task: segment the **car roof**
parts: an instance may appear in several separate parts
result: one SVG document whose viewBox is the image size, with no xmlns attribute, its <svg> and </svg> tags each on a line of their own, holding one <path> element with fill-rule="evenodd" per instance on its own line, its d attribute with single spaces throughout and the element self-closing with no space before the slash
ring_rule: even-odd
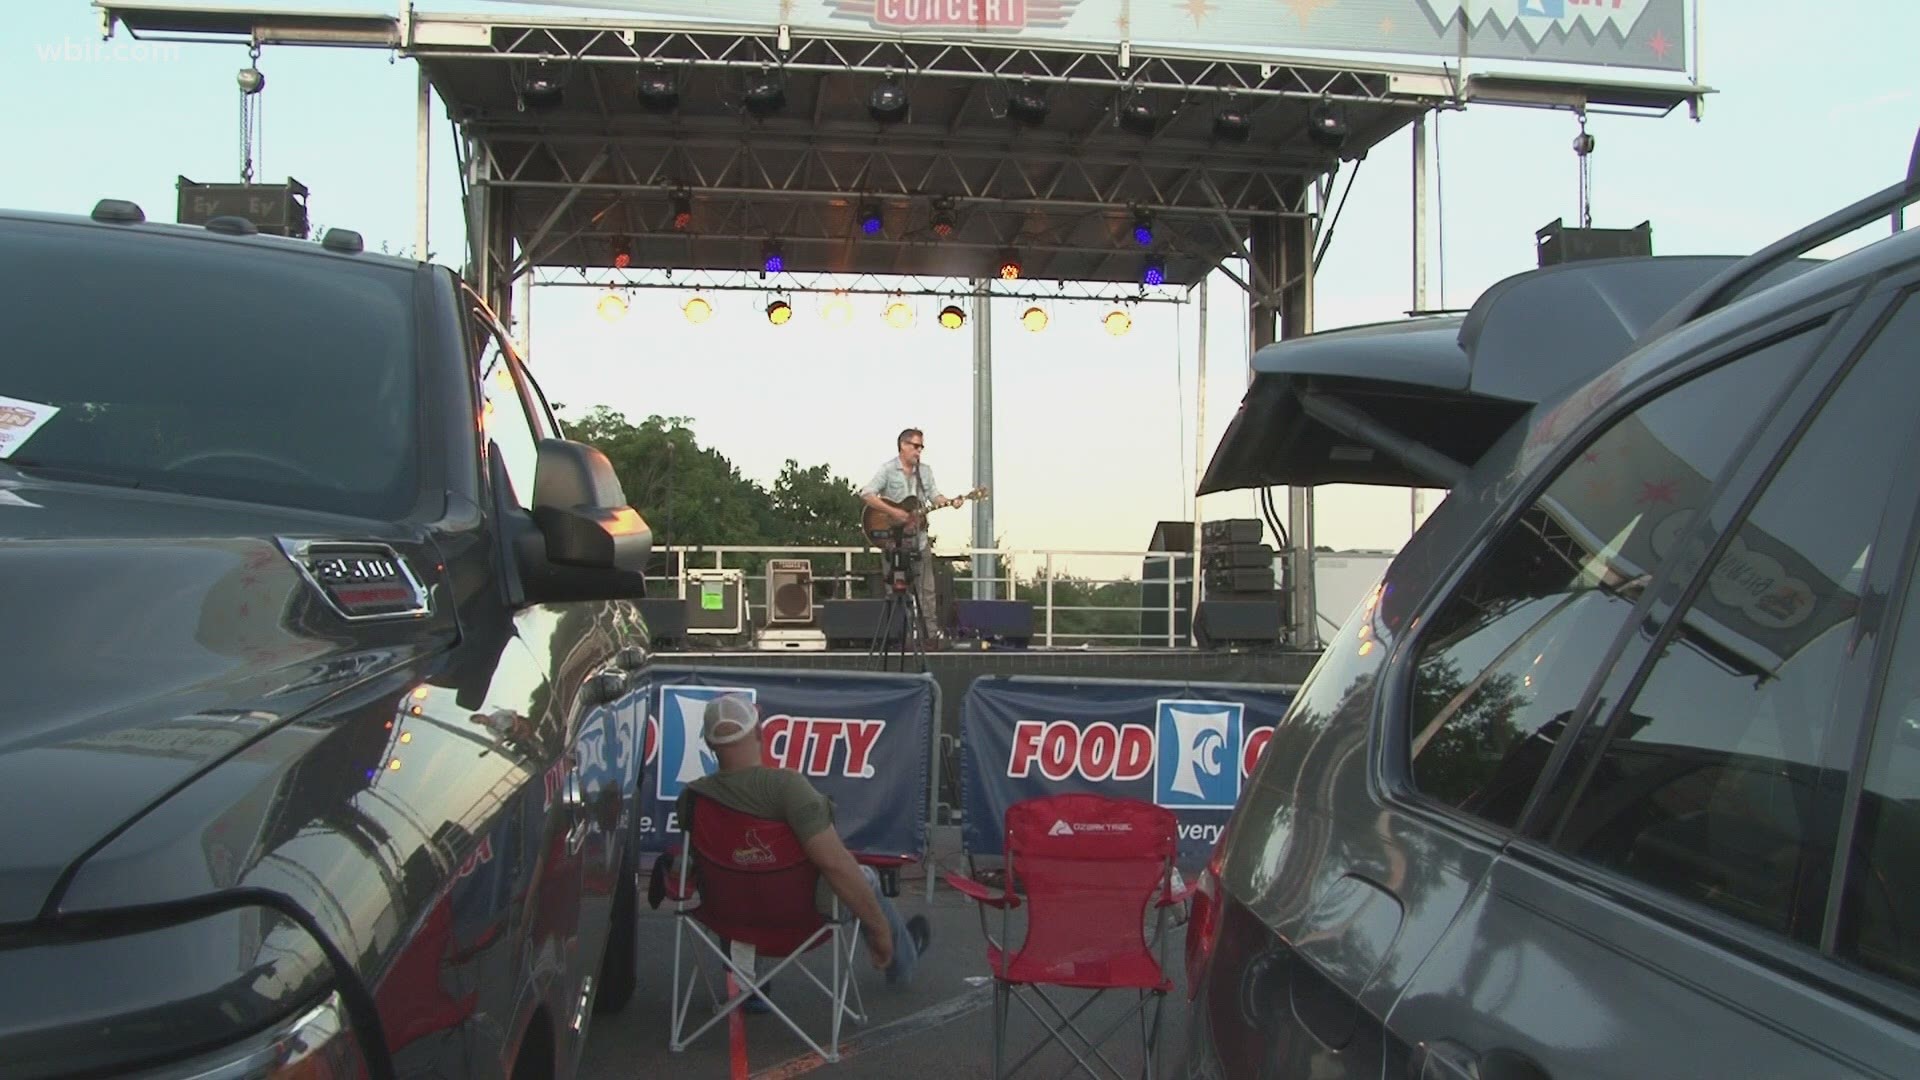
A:
<svg viewBox="0 0 1920 1080">
<path fill-rule="evenodd" d="M 416 271 L 432 265 L 415 260 L 376 252 L 339 250 L 314 241 L 260 233 L 234 234 L 196 225 L 146 221 L 103 220 L 92 216 L 66 213 L 0 208 L 0 229 L 13 224 L 50 225 L 81 229 L 98 236 L 120 235 L 150 237 L 183 238 L 238 246 L 255 251 L 275 251 L 319 257 L 351 260 L 355 262 L 399 270 Z"/>
<path fill-rule="evenodd" d="M 1345 483 L 1446 488 L 1455 485 L 1513 426 L 1601 375 L 1641 377 L 1679 360 L 1705 340 L 1766 311 L 1782 310 L 1920 258 L 1920 232 L 1910 229 L 1828 262 L 1791 254 L 1755 266 L 1755 256 L 1640 257 L 1577 262 L 1517 274 L 1488 289 L 1466 315 L 1432 316 L 1325 332 L 1277 342 L 1255 353 L 1253 381 L 1203 477 L 1198 494 L 1253 487 Z"/>
</svg>

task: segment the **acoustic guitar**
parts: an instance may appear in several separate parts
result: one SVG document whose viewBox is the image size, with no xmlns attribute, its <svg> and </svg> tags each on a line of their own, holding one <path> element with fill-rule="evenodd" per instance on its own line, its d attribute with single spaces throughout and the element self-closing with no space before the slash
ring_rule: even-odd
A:
<svg viewBox="0 0 1920 1080">
<path fill-rule="evenodd" d="M 925 528 L 931 507 L 923 507 L 918 497 L 910 495 L 898 502 L 882 498 L 882 503 L 911 514 L 911 520 L 903 525 L 896 526 L 886 513 L 870 505 L 863 504 L 861 526 L 863 534 L 884 551 L 891 550 L 899 535 L 913 535 Z M 977 487 L 957 497 L 952 505 L 958 505 L 970 500 L 980 500 L 989 497 L 987 487 Z M 901 531 L 896 534 L 896 527 Z"/>
</svg>

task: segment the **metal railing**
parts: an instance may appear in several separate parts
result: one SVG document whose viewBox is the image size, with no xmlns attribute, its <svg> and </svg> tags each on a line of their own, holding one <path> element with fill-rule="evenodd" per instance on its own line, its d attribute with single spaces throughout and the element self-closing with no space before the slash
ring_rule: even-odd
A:
<svg viewBox="0 0 1920 1080">
<path fill-rule="evenodd" d="M 951 576 L 955 598 L 1027 599 L 1034 604 L 1034 643 L 1049 648 L 1062 643 L 1181 647 L 1190 644 L 1193 609 L 1192 575 L 1179 576 L 1177 560 L 1191 560 L 1191 552 L 1072 549 L 1010 549 L 965 547 L 955 551 L 935 551 L 930 558 L 956 567 Z M 763 625 L 767 606 L 765 560 L 806 557 L 813 565 L 813 609 L 817 616 L 825 597 L 845 599 L 877 595 L 886 556 L 872 547 L 816 546 L 695 545 L 662 547 L 659 552 L 672 557 L 654 595 L 687 596 L 687 571 L 739 569 L 748 626 Z M 1097 591 L 1114 585 L 1139 589 L 1139 603 L 1061 603 L 1056 590 L 1069 586 Z M 1111 577 L 1072 572 L 1068 567 L 1131 560 L 1136 575 Z M 983 577 L 971 571 L 974 555 L 987 555 L 1004 571 Z M 1164 627 L 1147 633 L 1146 616 L 1164 616 Z M 838 572 L 822 573 L 821 561 L 837 564 Z M 1160 577 L 1144 573 L 1155 564 L 1165 564 Z M 1035 569 L 1023 579 L 1018 570 L 1030 563 Z M 1089 613 L 1078 620 L 1059 618 L 1067 613 Z M 1126 631 L 1112 629 L 1128 621 L 1136 627 Z M 1158 594 L 1147 604 L 1149 590 Z M 1078 621 L 1081 627 L 1061 625 Z"/>
</svg>

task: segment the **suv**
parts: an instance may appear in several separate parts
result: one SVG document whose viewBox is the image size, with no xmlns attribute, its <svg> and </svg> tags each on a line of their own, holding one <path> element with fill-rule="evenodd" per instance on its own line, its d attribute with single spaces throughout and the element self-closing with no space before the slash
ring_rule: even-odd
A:
<svg viewBox="0 0 1920 1080">
<path fill-rule="evenodd" d="M 320 243 L 260 236 L 244 220 L 216 219 L 204 228 L 147 224 L 137 205 L 107 200 L 87 218 L 0 212 L 0 627 L 0 1063 L 6 1076 L 564 1076 L 573 1073 L 592 1007 L 617 1008 L 634 989 L 634 811 L 643 705 L 629 688 L 648 660 L 636 606 L 651 535 L 599 452 L 565 439 L 488 306 L 449 269 L 365 253 L 357 234 L 331 229 Z"/>
<path fill-rule="evenodd" d="M 1332 641 L 1276 730 L 1200 880 L 1187 942 L 1190 1076 L 1543 1080 L 1585 1077 L 1912 1077 L 1920 1074 L 1920 566 L 1920 233 L 1904 232 L 1827 263 L 1800 256 L 1920 198 L 1920 144 L 1908 179 L 1745 260 L 1633 259 L 1571 264 L 1520 275 L 1487 292 L 1468 315 L 1313 335 L 1261 351 L 1254 384 L 1201 489 L 1369 481 L 1452 489 Z"/>
</svg>

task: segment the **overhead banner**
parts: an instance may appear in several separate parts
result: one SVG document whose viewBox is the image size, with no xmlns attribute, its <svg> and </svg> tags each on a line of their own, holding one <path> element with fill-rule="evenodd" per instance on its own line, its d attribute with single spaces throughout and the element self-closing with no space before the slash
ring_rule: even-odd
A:
<svg viewBox="0 0 1920 1080">
<path fill-rule="evenodd" d="M 687 783 L 718 768 L 716 759 L 700 735 L 705 704 L 716 697 L 737 693 L 754 702 L 760 711 L 766 764 L 798 770 L 834 803 L 836 830 L 856 856 L 924 856 L 932 734 L 938 690 L 931 676 L 875 673 L 788 671 L 654 666 L 650 671 L 639 828 L 641 851 L 660 853 L 680 830 L 675 804 Z"/>
<path fill-rule="evenodd" d="M 1282 55 L 1314 50 L 1402 55 L 1509 59 L 1675 71 L 1688 71 L 1688 27 L 1684 0 L 774 0 L 732 0 L 718 16 L 712 0 L 534 0 L 547 6 L 626 11 L 645 16 L 734 28 L 788 26 L 795 34 L 876 33 L 914 39 L 1010 40 L 1026 46 L 1117 51 L 1120 43 L 1199 50 L 1216 55 Z"/>
<path fill-rule="evenodd" d="M 963 842 L 971 854 L 1000 854 L 1007 807 L 1028 798 L 1068 793 L 1091 793 L 1141 799 L 1172 810 L 1178 820 L 1182 860 L 1205 858 L 1238 800 L 1241 788 L 1295 694 L 1296 687 L 1062 679 L 1039 677 L 982 677 L 971 684 L 962 708 L 962 770 Z"/>
</svg>

